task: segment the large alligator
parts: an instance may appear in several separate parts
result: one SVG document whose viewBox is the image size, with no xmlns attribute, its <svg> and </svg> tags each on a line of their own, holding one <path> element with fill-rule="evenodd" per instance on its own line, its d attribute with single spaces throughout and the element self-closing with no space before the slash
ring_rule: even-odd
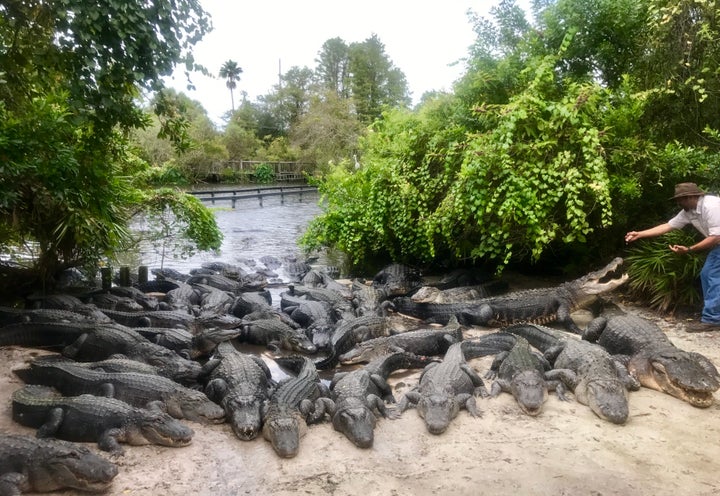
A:
<svg viewBox="0 0 720 496">
<path fill-rule="evenodd" d="M 671 395 L 687 402 L 696 407 L 705 408 L 713 405 L 713 394 L 720 386 L 720 374 L 709 359 L 698 353 L 681 350 L 674 345 L 657 325 L 641 317 L 629 315 L 604 315 L 591 321 L 582 338 L 598 344 L 612 354 L 621 356 L 629 371 L 642 385 Z"/>
<path fill-rule="evenodd" d="M 357 280 L 353 280 L 351 286 L 352 302 L 357 316 L 373 315 L 377 315 L 381 313 L 381 304 L 388 299 L 387 292 L 383 289 L 374 287 Z"/>
<path fill-rule="evenodd" d="M 327 302 L 332 306 L 338 320 L 350 318 L 355 316 L 355 312 L 351 301 L 336 290 L 325 288 L 314 288 L 298 285 L 288 285 L 288 294 L 292 296 L 304 296 L 309 299 Z"/>
<path fill-rule="evenodd" d="M 38 428 L 37 436 L 41 438 L 53 437 L 70 441 L 85 442 L 97 442 L 100 449 L 121 455 L 124 451 L 119 443 L 123 442 L 132 445 L 154 444 L 172 447 L 180 447 L 190 444 L 194 432 L 188 427 L 164 412 L 133 407 L 122 401 L 112 398 L 101 397 L 88 394 L 71 397 L 63 397 L 50 387 L 34 385 L 27 385 L 12 394 L 12 416 L 15 421 L 24 426 Z"/>
<path fill-rule="evenodd" d="M 224 411 L 220 406 L 209 399 L 203 392 L 183 386 L 168 378 L 157 375 L 129 372 L 114 373 L 77 366 L 71 361 L 49 357 L 35 359 L 28 368 L 14 370 L 15 374 L 27 383 L 54 387 L 66 396 L 76 396 L 82 394 L 90 394 L 115 398 L 137 407 L 146 408 L 156 406 L 165 411 L 175 418 L 207 423 L 219 423 L 224 421 Z"/>
<path fill-rule="evenodd" d="M 443 356 L 452 343 L 462 341 L 463 337 L 462 329 L 455 318 L 448 325 L 442 328 L 425 328 L 372 339 L 358 343 L 355 347 L 340 356 L 339 361 L 343 364 L 354 364 L 368 362 L 379 357 L 398 351 L 404 351 L 422 356 Z"/>
<path fill-rule="evenodd" d="M 243 325 L 243 328 L 238 337 L 238 341 L 252 344 L 273 346 L 290 351 L 311 354 L 316 353 L 317 349 L 302 329 L 296 329 L 288 325 L 278 318 L 269 318 L 250 321 Z"/>
<path fill-rule="evenodd" d="M 190 331 L 200 330 L 200 325 L 197 321 L 195 316 L 181 311 L 169 310 L 144 311 L 140 312 L 125 312 L 113 310 L 102 310 L 103 313 L 115 322 L 128 327 L 167 327 L 171 328 L 176 327 L 186 329 Z"/>
<path fill-rule="evenodd" d="M 508 284 L 503 281 L 489 281 L 484 283 L 471 286 L 463 286 L 453 287 L 446 289 L 441 289 L 436 286 L 424 286 L 420 288 L 412 294 L 411 299 L 416 302 L 437 303 L 459 303 L 475 301 L 479 299 L 486 298 L 506 292 L 508 288 Z"/>
<path fill-rule="evenodd" d="M 552 381 L 558 379 L 574 393 L 577 401 L 588 406 L 597 416 L 614 424 L 624 424 L 629 416 L 628 395 L 627 390 L 637 390 L 641 385 L 629 375 L 624 365 L 616 360 L 603 348 L 596 344 L 581 340 L 561 331 L 533 324 L 518 324 L 505 328 L 505 331 L 526 338 L 531 345 L 540 350 L 553 365 L 553 369 L 544 376 Z"/>
<path fill-rule="evenodd" d="M 298 452 L 300 439 L 307 432 L 307 424 L 319 421 L 324 417 L 326 413 L 332 415 L 335 407 L 333 402 L 329 397 L 329 392 L 321 383 L 315 366 L 309 358 L 302 356 L 292 356 L 285 359 L 299 362 L 299 372 L 297 376 L 288 377 L 279 383 L 273 393 L 263 416 L 263 437 L 269 441 L 278 455 L 285 458 L 295 457 Z"/>
<path fill-rule="evenodd" d="M 281 296 L 280 309 L 301 326 L 306 329 L 311 336 L 314 345 L 319 349 L 329 347 L 331 335 L 335 327 L 336 321 L 331 305 L 324 301 L 310 300 L 284 292 Z"/>
<path fill-rule="evenodd" d="M 201 370 L 200 364 L 182 357 L 169 349 L 151 342 L 131 329 L 117 324 L 100 324 L 72 322 L 25 322 L 0 327 L 0 346 L 13 345 L 42 347 L 61 350 L 66 357 L 81 361 L 93 361 L 105 359 L 113 355 L 122 355 L 157 367 L 160 374 L 184 384 L 194 384 Z"/>
<path fill-rule="evenodd" d="M 512 394 L 522 411 L 531 416 L 538 416 L 542 411 L 542 407 L 548 396 L 548 390 L 556 390 L 559 398 L 563 401 L 567 400 L 564 394 L 559 380 L 546 380 L 545 375 L 552 367 L 545 357 L 533 350 L 525 338 L 504 332 L 498 332 L 475 339 L 464 341 L 462 346 L 465 357 L 468 359 L 489 354 L 487 349 L 493 342 L 496 347 L 491 353 L 496 355 L 488 372 L 485 377 L 489 379 L 495 379 L 491 387 L 490 396 L 495 397 L 504 392 Z"/>
<path fill-rule="evenodd" d="M 191 359 L 195 359 L 209 355 L 219 343 L 233 339 L 238 337 L 241 331 L 240 329 L 226 329 L 215 327 L 204 329 L 196 333 L 192 333 L 184 329 L 178 328 L 152 327 L 140 327 L 132 329 L 157 344 L 163 346 L 176 352 L 180 355 Z"/>
<path fill-rule="evenodd" d="M 0 440 L 0 495 L 20 495 L 22 490 L 36 492 L 49 492 L 67 488 L 96 493 L 105 492 L 111 485 L 118 472 L 117 465 L 99 456 L 83 445 L 65 441 L 49 439 L 38 439 L 30 436 L 2 434 Z"/>
<path fill-rule="evenodd" d="M 414 290 L 420 288 L 423 284 L 423 278 L 419 270 L 404 264 L 397 263 L 393 263 L 384 267 L 373 276 L 372 287 L 383 290 L 387 297 L 403 296 L 408 294 Z"/>
<path fill-rule="evenodd" d="M 513 292 L 472 302 L 454 303 L 428 303 L 416 302 L 407 297 L 393 298 L 390 309 L 429 321 L 447 323 L 454 314 L 463 325 L 500 326 L 521 322 L 530 322 L 540 324 L 555 322 L 563 325 L 569 330 L 578 334 L 582 332 L 572 319 L 571 312 L 581 308 L 586 308 L 597 300 L 598 295 L 612 291 L 626 282 L 628 278 L 627 274 L 618 275 L 617 271 L 622 267 L 623 262 L 622 258 L 616 258 L 602 269 L 595 271 L 575 280 L 550 288 L 539 288 Z"/>
<path fill-rule="evenodd" d="M 225 410 L 226 418 L 230 423 L 233 431 L 238 438 L 244 440 L 253 440 L 259 433 L 262 426 L 262 408 L 270 395 L 270 387 L 274 385 L 269 368 L 260 357 L 239 352 L 229 341 L 219 344 L 214 354 L 204 367 L 204 371 L 208 374 L 208 381 L 205 390 L 208 397 L 220 404 Z"/>
<path fill-rule="evenodd" d="M 326 369 L 331 368 L 338 364 L 340 356 L 349 351 L 358 343 L 375 338 L 391 335 L 393 332 L 389 324 L 389 320 L 385 317 L 373 315 L 366 315 L 366 316 L 350 318 L 340 321 L 332 336 L 330 344 L 330 351 L 327 357 L 319 361 L 315 364 L 318 369 Z"/>
<path fill-rule="evenodd" d="M 420 378 L 418 386 L 404 395 L 397 408 L 402 412 L 411 406 L 416 405 L 419 414 L 424 420 L 428 431 L 433 434 L 441 434 L 446 430 L 461 408 L 465 408 L 473 417 L 481 415 L 476 405 L 475 395 L 488 396 L 482 378 L 465 361 L 461 342 L 451 345 L 441 363 L 432 363 L 426 366 Z"/>
<path fill-rule="evenodd" d="M 423 368 L 430 362 L 429 358 L 403 352 L 396 352 L 375 359 L 362 368 L 347 372 L 339 372 L 334 375 L 330 388 L 335 402 L 335 411 L 332 417 L 333 428 L 342 433 L 359 448 L 368 448 L 373 445 L 376 420 L 376 412 L 386 418 L 394 419 L 399 416 L 398 412 L 385 406 L 385 401 L 395 401 L 390 387 L 387 383 L 387 379 L 392 372 L 399 369 Z"/>
</svg>

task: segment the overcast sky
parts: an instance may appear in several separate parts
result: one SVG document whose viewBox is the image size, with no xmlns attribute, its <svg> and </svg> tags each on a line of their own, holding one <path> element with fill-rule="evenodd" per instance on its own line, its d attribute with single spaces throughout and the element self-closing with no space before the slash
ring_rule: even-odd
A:
<svg viewBox="0 0 720 496">
<path fill-rule="evenodd" d="M 200 0 L 201 5 L 211 16 L 214 28 L 194 49 L 195 62 L 204 65 L 215 77 L 225 61 L 234 60 L 243 70 L 235 94 L 236 108 L 243 90 L 250 101 L 269 93 L 278 82 L 278 73 L 284 73 L 293 66 L 315 68 L 315 61 L 324 42 L 337 36 L 347 43 L 362 42 L 376 34 L 385 47 L 385 52 L 393 64 L 405 74 L 413 101 L 417 103 L 424 92 L 434 90 L 450 90 L 454 81 L 464 72 L 463 63 L 451 65 L 466 57 L 475 37 L 467 15 L 468 9 L 487 17 L 490 9 L 498 1 L 486 0 L 365 0 L 352 2 L 340 0 Z M 221 122 L 221 116 L 231 109 L 230 93 L 222 79 L 213 79 L 197 74 L 191 78 L 197 89 L 189 92 L 181 70 L 167 83 L 202 104 L 212 121 Z"/>
</svg>

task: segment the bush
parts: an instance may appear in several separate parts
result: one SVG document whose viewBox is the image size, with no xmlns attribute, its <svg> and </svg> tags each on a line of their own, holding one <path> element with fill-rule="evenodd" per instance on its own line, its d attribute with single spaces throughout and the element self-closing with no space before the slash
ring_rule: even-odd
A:
<svg viewBox="0 0 720 496">
<path fill-rule="evenodd" d="M 698 288 L 698 278 L 705 259 L 705 255 L 693 253 L 685 255 L 679 255 L 669 250 L 668 245 L 675 244 L 689 246 L 697 241 L 693 234 L 678 230 L 652 240 L 644 240 L 636 244 L 629 250 L 630 254 L 625 257 L 630 279 L 629 286 L 632 296 L 640 299 L 651 307 L 661 312 L 675 312 L 678 308 L 690 306 L 695 307 L 702 304 L 702 296 Z"/>
<path fill-rule="evenodd" d="M 275 181 L 275 174 L 274 169 L 270 165 L 266 163 L 262 163 L 257 165 L 254 170 L 253 176 L 256 183 L 265 184 L 271 183 Z"/>
</svg>

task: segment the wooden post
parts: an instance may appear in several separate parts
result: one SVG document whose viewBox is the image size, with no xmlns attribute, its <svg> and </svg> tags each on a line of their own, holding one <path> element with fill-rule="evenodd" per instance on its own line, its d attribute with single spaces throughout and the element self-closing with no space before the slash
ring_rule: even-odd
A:
<svg viewBox="0 0 720 496">
<path fill-rule="evenodd" d="M 103 267 L 100 269 L 101 275 L 101 284 L 103 290 L 109 290 L 112 286 L 112 267 Z"/>
<path fill-rule="evenodd" d="M 130 281 L 130 270 L 128 266 L 121 266 L 119 272 L 119 282 L 121 287 L 127 287 L 131 286 Z"/>
<path fill-rule="evenodd" d="M 148 267 L 146 266 L 139 266 L 138 269 L 138 282 L 141 283 L 147 283 L 148 281 Z"/>
</svg>

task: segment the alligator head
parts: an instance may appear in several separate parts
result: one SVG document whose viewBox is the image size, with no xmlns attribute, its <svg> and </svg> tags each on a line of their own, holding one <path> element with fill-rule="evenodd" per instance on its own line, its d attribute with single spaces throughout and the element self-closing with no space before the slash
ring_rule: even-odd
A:
<svg viewBox="0 0 720 496">
<path fill-rule="evenodd" d="M 225 410 L 219 405 L 208 398 L 206 394 L 200 391 L 189 389 L 184 389 L 183 392 L 173 395 L 172 399 L 168 399 L 165 403 L 169 413 L 176 418 L 181 418 L 198 422 L 215 424 L 224 422 L 225 418 Z"/>
<path fill-rule="evenodd" d="M 647 355 L 642 353 L 633 357 L 628 364 L 628 369 L 631 374 L 638 379 L 643 386 L 660 391 L 685 401 L 696 407 L 705 408 L 711 406 L 714 400 L 713 394 L 720 386 L 717 373 L 713 366 L 703 365 L 702 356 L 675 348 L 669 347 L 658 352 Z"/>
<path fill-rule="evenodd" d="M 263 435 L 265 439 L 269 441 L 278 455 L 284 458 L 291 458 L 297 455 L 299 448 L 299 444 L 300 438 L 307 432 L 307 426 L 299 411 L 295 410 L 283 411 L 276 410 L 270 411 L 265 420 L 263 427 Z"/>
<path fill-rule="evenodd" d="M 197 382 L 198 377 L 201 373 L 202 367 L 198 362 L 184 358 L 173 351 L 169 349 L 165 349 L 153 343 L 149 343 L 140 342 L 137 347 L 138 359 L 150 365 L 157 367 L 160 375 L 170 378 L 182 384 L 193 384 Z"/>
<path fill-rule="evenodd" d="M 166 413 L 154 410 L 136 409 L 134 418 L 129 423 L 134 429 L 129 430 L 127 442 L 130 444 L 155 444 L 164 446 L 175 447 L 188 446 L 191 442 L 194 431 L 187 426 Z"/>
<path fill-rule="evenodd" d="M 118 473 L 118 469 L 115 464 L 97 455 L 84 446 L 74 443 L 59 441 L 54 441 L 52 449 L 41 448 L 42 452 L 37 455 L 38 463 L 31 463 L 27 470 L 28 479 L 32 482 L 33 490 L 39 492 L 49 492 L 64 488 L 72 488 L 90 492 L 103 492 L 107 490 Z"/>
<path fill-rule="evenodd" d="M 451 421 L 459 414 L 460 406 L 451 387 L 445 390 L 438 390 L 434 391 L 429 394 L 423 394 L 418 402 L 417 407 L 418 413 L 424 420 L 428 431 L 433 434 L 441 434 L 447 429 Z"/>
<path fill-rule="evenodd" d="M 251 395 L 246 395 L 230 394 L 223 398 L 222 403 L 230 423 L 232 430 L 239 439 L 247 441 L 251 440 L 257 437 L 262 426 L 262 401 L 256 397 Z"/>
<path fill-rule="evenodd" d="M 629 415 L 628 396 L 626 388 L 620 380 L 603 378 L 601 379 L 592 379 L 581 381 L 576 387 L 574 391 L 578 402 L 587 405 L 597 416 L 614 424 L 625 424 Z"/>
<path fill-rule="evenodd" d="M 360 342 L 353 348 L 347 352 L 339 356 L 339 361 L 343 364 L 356 364 L 370 361 L 377 356 L 376 347 L 373 343 L 365 342 Z"/>
<path fill-rule="evenodd" d="M 547 385 L 542 374 L 537 370 L 534 369 L 522 371 L 515 375 L 510 382 L 510 391 L 523 412 L 531 416 L 536 416 L 540 414 L 544 403 L 548 396 L 548 392 Z"/>
<path fill-rule="evenodd" d="M 352 397 L 348 397 L 338 406 L 332 418 L 333 427 L 337 431 L 342 433 L 359 448 L 368 448 L 372 447 L 374 439 L 374 430 L 376 423 L 376 415 L 358 398 Z"/>
<path fill-rule="evenodd" d="M 281 347 L 293 351 L 306 354 L 313 354 L 317 352 L 317 348 L 304 333 L 300 332 L 289 334 L 283 339 Z"/>
<path fill-rule="evenodd" d="M 592 300 L 597 295 L 609 292 L 619 287 L 627 282 L 629 277 L 626 273 L 622 272 L 623 262 L 623 258 L 617 257 L 603 268 L 590 273 L 568 284 L 573 288 L 576 297 L 582 301 L 584 297 Z"/>
</svg>

